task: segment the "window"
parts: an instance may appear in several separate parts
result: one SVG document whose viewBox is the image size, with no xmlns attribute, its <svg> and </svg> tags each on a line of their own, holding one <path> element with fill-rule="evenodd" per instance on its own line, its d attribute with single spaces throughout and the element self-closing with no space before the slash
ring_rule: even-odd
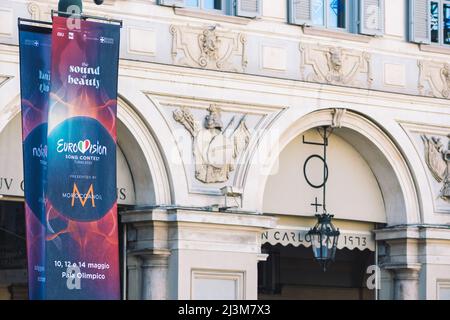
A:
<svg viewBox="0 0 450 320">
<path fill-rule="evenodd" d="M 262 0 L 157 0 L 157 4 L 165 6 L 180 8 L 197 8 L 201 10 L 229 15 L 233 15 L 241 17 L 254 18 L 261 16 Z"/>
<path fill-rule="evenodd" d="M 366 35 L 376 35 L 381 36 L 384 32 L 384 0 L 289 0 L 288 13 L 288 21 L 292 24 L 304 26 L 317 26 L 333 30 L 346 31 L 352 33 L 358 33 Z"/>
<path fill-rule="evenodd" d="M 411 0 L 409 7 L 409 20 L 410 18 L 409 40 L 416 43 L 423 44 L 431 44 L 439 46 L 450 46 L 450 0 Z"/>
<path fill-rule="evenodd" d="M 223 11 L 224 9 L 223 0 L 186 0 L 186 6 L 189 7 L 194 7 L 202 9 L 211 10 L 216 10 Z"/>
<path fill-rule="evenodd" d="M 430 1 L 430 24 L 429 28 L 430 36 L 430 42 L 435 44 L 439 44 L 450 45 L 450 1 Z"/>
<path fill-rule="evenodd" d="M 430 22 L 431 38 L 431 42 L 438 43 L 439 43 L 439 3 L 435 2 L 431 2 L 431 15 Z"/>
<path fill-rule="evenodd" d="M 443 40 L 444 44 L 450 44 L 450 3 L 443 3 Z"/>
<path fill-rule="evenodd" d="M 311 5 L 311 19 L 313 25 L 322 26 L 329 28 L 334 28 L 347 29 L 346 19 L 347 21 L 347 0 L 312 0 Z"/>
</svg>

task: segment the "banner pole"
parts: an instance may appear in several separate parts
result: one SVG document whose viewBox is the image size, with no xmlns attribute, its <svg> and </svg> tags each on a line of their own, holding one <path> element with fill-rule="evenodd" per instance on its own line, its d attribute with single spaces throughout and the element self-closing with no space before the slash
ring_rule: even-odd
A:
<svg viewBox="0 0 450 320">
<path fill-rule="evenodd" d="M 47 21 L 35 20 L 24 18 L 20 18 L 19 16 L 18 20 L 18 24 L 19 26 L 26 23 L 23 22 L 38 24 L 49 25 L 51 26 L 52 24 L 52 22 Z"/>
<path fill-rule="evenodd" d="M 117 204 L 117 163 L 116 159 L 117 141 L 117 86 L 120 40 L 120 27 L 118 23 L 105 23 L 85 20 L 86 16 L 78 15 L 80 19 L 68 17 L 52 15 L 51 86 L 48 119 L 47 143 L 48 147 L 46 197 L 46 267 L 47 299 L 119 300 L 121 296 Z M 109 18 L 102 21 L 115 22 Z"/>
<path fill-rule="evenodd" d="M 46 299 L 45 256 L 45 238 L 46 234 L 45 213 L 45 202 L 44 198 L 47 175 L 47 118 L 49 102 L 51 57 L 51 37 L 52 27 L 47 27 L 48 23 L 25 19 L 18 19 L 19 43 L 20 81 L 22 137 L 23 163 L 25 205 L 25 220 L 27 249 L 28 291 L 29 298 L 35 300 Z"/>
</svg>

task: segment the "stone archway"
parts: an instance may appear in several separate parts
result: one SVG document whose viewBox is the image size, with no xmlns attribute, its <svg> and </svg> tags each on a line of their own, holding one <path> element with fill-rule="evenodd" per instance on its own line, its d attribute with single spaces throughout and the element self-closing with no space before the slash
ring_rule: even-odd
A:
<svg viewBox="0 0 450 320">
<path fill-rule="evenodd" d="M 355 112 L 350 111 L 342 112 L 339 117 L 335 109 L 325 109 L 309 113 L 291 123 L 285 128 L 273 129 L 267 133 L 265 139 L 259 144 L 271 146 L 259 149 L 252 157 L 258 161 L 254 161 L 242 170 L 247 170 L 244 188 L 244 209 L 256 209 L 261 212 L 263 211 L 263 195 L 269 174 L 267 168 L 273 168 L 276 164 L 280 152 L 294 139 L 311 128 L 327 125 L 339 126 L 338 135 L 348 142 L 359 152 L 369 165 L 379 183 L 385 204 L 386 220 L 389 226 L 402 224 L 421 223 L 421 211 L 419 199 L 411 172 L 405 159 L 399 149 L 389 136 L 379 126 L 369 119 Z M 272 150 L 266 154 L 260 154 L 265 150 Z"/>
<path fill-rule="evenodd" d="M 384 199 L 377 177 L 364 156 L 346 139 L 342 137 L 343 128 L 334 128 L 328 138 L 328 143 L 326 155 L 326 210 L 335 217 L 334 219 L 372 223 L 386 223 L 386 217 Z M 296 137 L 280 152 L 278 170 L 268 177 L 264 192 L 263 213 L 270 213 L 292 217 L 313 217 L 314 212 L 321 213 L 323 209 L 323 191 L 322 187 L 324 171 L 324 165 L 320 157 L 323 156 L 323 146 L 309 143 L 321 143 L 323 139 L 315 128 L 307 131 Z M 396 193 L 401 191 L 392 187 L 390 191 Z M 400 200 L 396 207 L 400 208 L 404 205 Z M 314 225 L 314 220 L 309 223 Z"/>
<path fill-rule="evenodd" d="M 171 196 L 170 185 L 168 181 L 168 177 L 163 160 L 153 136 L 132 106 L 123 99 L 119 98 L 118 103 L 118 122 L 117 126 L 118 134 L 118 164 L 125 172 L 119 175 L 119 179 L 123 178 L 132 195 L 132 200 L 124 204 L 142 205 L 171 204 Z M 8 135 L 7 139 L 11 141 L 9 146 L 13 149 L 8 152 L 2 152 L 2 157 L 16 157 L 12 166 L 17 166 L 17 177 L 9 177 L 15 179 L 7 181 L 8 187 L 11 183 L 12 192 L 11 195 L 15 197 L 22 197 L 22 190 L 20 190 L 20 184 L 22 175 L 21 158 L 21 142 L 20 105 L 19 98 L 17 95 L 11 103 L 4 105 L 7 109 L 0 117 L 0 135 L 3 133 Z M 119 203 L 121 197 L 119 190 Z"/>
<path fill-rule="evenodd" d="M 171 191 L 168 176 L 164 162 L 155 139 L 143 120 L 132 106 L 119 96 L 118 103 L 118 119 L 117 123 L 118 137 L 117 159 L 118 163 L 118 201 L 119 205 L 151 206 L 161 204 L 168 204 L 172 203 Z M 0 106 L 5 112 L 0 113 L 0 180 L 0 200 L 12 200 L 6 204 L 14 204 L 22 211 L 23 191 L 21 184 L 23 179 L 22 160 L 22 141 L 20 107 L 20 101 L 18 95 L 10 103 Z M 26 267 L 25 264 L 16 278 L 18 283 L 26 283 Z M 2 277 L 0 273 L 0 287 L 2 287 Z"/>
<path fill-rule="evenodd" d="M 118 143 L 125 154 L 133 176 L 136 196 L 136 205 L 140 206 L 151 205 L 159 205 L 170 204 L 172 201 L 171 190 L 168 176 L 162 155 L 159 150 L 156 140 L 139 115 L 130 104 L 126 102 L 124 98 L 119 97 L 118 102 L 118 118 L 119 120 L 117 128 L 118 134 Z"/>
<path fill-rule="evenodd" d="M 250 166 L 244 192 L 244 201 L 248 205 L 251 198 L 246 191 L 255 188 L 252 193 L 259 196 L 253 198 L 255 206 L 262 212 L 273 214 L 278 217 L 278 225 L 274 230 L 270 230 L 262 239 L 269 256 L 269 262 L 261 263 L 262 275 L 269 274 L 278 268 L 284 276 L 274 281 L 284 288 L 276 293 L 285 297 L 303 297 L 306 289 L 316 290 L 316 294 L 334 297 L 342 295 L 344 286 L 354 294 L 359 291 L 360 297 L 369 297 L 374 291 L 367 290 L 354 283 L 365 283 L 365 270 L 371 265 L 378 265 L 378 247 L 385 243 L 377 243 L 373 231 L 386 222 L 388 227 L 411 223 L 421 223 L 419 200 L 415 185 L 407 163 L 399 149 L 389 136 L 377 124 L 358 113 L 341 109 L 324 109 L 307 114 L 299 119 L 292 121 L 288 127 L 282 129 L 276 140 L 279 144 L 276 148 L 269 148 L 273 153 L 267 156 L 265 164 L 272 169 L 270 174 L 252 175 L 254 168 Z M 338 246 L 335 272 L 327 273 L 328 282 L 320 282 L 324 278 L 317 274 L 312 260 L 308 256 L 304 247 L 309 247 L 303 236 L 307 229 L 314 224 L 314 209 L 307 206 L 314 200 L 306 182 L 298 182 L 303 178 L 302 167 L 308 156 L 314 153 L 322 154 L 320 148 L 316 151 L 304 144 L 301 136 L 307 136 L 306 140 L 320 141 L 320 137 L 313 128 L 324 126 L 333 126 L 333 134 L 329 141 L 330 168 L 333 167 L 333 174 L 328 184 L 335 194 L 329 194 L 328 209 L 335 215 L 335 224 L 341 228 L 342 236 L 348 239 L 358 239 L 357 245 L 352 241 L 339 242 Z M 389 277 L 390 273 L 382 269 L 381 273 L 384 278 L 383 295 L 392 294 L 390 287 L 398 281 Z M 289 272 L 289 266 L 294 263 L 303 270 L 307 277 Z M 340 282 L 351 278 L 350 274 L 355 271 L 363 276 L 344 285 Z M 359 239 L 366 239 L 370 246 L 359 246 Z M 260 178 L 257 185 L 252 185 L 254 179 Z M 257 166 L 264 163 L 259 156 Z M 345 265 L 349 259 L 355 259 L 349 264 Z M 267 297 L 275 298 L 276 294 Z"/>
<path fill-rule="evenodd" d="M 264 195 L 270 175 L 264 171 L 264 166 L 271 168 L 276 167 L 278 158 L 285 148 L 304 133 L 321 126 L 333 126 L 336 137 L 346 143 L 357 153 L 370 172 L 368 176 L 373 175 L 372 190 L 380 194 L 382 201 L 372 202 L 380 208 L 376 218 L 364 216 L 364 211 L 355 210 L 355 216 L 343 216 L 349 222 L 359 224 L 363 221 L 368 221 L 373 223 L 370 228 L 364 229 L 372 236 L 373 242 L 381 246 L 383 254 L 380 258 L 383 288 L 380 292 L 384 297 L 402 299 L 413 297 L 417 297 L 420 265 L 416 263 L 405 263 L 403 257 L 407 255 L 407 243 L 406 234 L 394 234 L 393 230 L 400 229 L 404 226 L 420 224 L 423 220 L 420 196 L 408 161 L 395 141 L 379 124 L 357 112 L 343 109 L 323 109 L 306 114 L 300 118 L 284 121 L 285 127 L 267 133 L 275 135 L 276 139 L 272 136 L 266 139 L 277 142 L 267 148 L 271 153 L 252 155 L 258 159 L 246 167 L 246 180 L 244 186 L 244 207 L 249 208 L 257 208 L 260 212 L 264 212 Z M 297 224 L 298 229 L 313 224 L 312 211 L 307 214 L 297 213 L 296 220 L 290 224 L 280 215 L 277 230 L 287 225 L 291 226 Z M 379 230 L 380 225 L 374 223 L 386 223 L 387 228 Z M 297 170 L 301 172 L 301 164 L 297 163 Z M 280 214 L 276 209 L 270 213 Z M 305 225 L 305 219 L 310 219 Z M 345 187 L 344 180 L 341 188 Z M 402 290 L 402 286 L 409 289 Z"/>
</svg>

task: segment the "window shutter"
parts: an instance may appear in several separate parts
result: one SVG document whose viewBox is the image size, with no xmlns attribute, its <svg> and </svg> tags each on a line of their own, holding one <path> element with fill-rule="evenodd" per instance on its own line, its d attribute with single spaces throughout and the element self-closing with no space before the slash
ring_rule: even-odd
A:
<svg viewBox="0 0 450 320">
<path fill-rule="evenodd" d="M 235 0 L 235 11 L 237 16 L 252 18 L 258 17 L 262 14 L 261 13 L 262 0 Z M 268 1 L 272 1 L 274 0 L 270 0 Z"/>
<path fill-rule="evenodd" d="M 289 12 L 288 17 L 289 19 L 289 23 L 299 25 L 311 25 L 311 0 L 289 0 L 289 6 L 288 8 Z"/>
<path fill-rule="evenodd" d="M 384 32 L 384 0 L 359 0 L 359 33 L 369 35 L 382 35 Z"/>
<path fill-rule="evenodd" d="M 175 7 L 184 7 L 185 5 L 185 0 L 158 0 L 158 4 L 161 5 Z"/>
<path fill-rule="evenodd" d="M 430 44 L 430 8 L 428 0 L 410 0 L 409 5 L 409 40 L 412 42 Z"/>
</svg>

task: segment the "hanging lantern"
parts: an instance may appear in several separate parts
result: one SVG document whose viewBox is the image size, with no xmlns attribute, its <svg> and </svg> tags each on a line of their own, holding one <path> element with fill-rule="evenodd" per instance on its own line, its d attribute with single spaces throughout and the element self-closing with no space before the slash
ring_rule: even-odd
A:
<svg viewBox="0 0 450 320">
<path fill-rule="evenodd" d="M 317 214 L 318 221 L 316 224 L 307 234 L 306 240 L 310 241 L 314 256 L 314 257 L 321 265 L 324 271 L 326 271 L 328 264 L 332 261 L 334 261 L 338 240 L 340 233 L 338 228 L 337 230 L 331 222 L 333 215 L 324 213 L 322 214 Z"/>
<path fill-rule="evenodd" d="M 323 200 L 322 204 L 317 203 L 317 196 L 315 203 L 310 204 L 315 207 L 317 213 L 318 207 L 322 207 L 322 214 L 316 214 L 318 221 L 314 227 L 306 234 L 305 240 L 310 242 L 313 252 L 315 260 L 320 263 L 324 271 L 326 271 L 328 264 L 335 259 L 335 255 L 340 232 L 334 226 L 331 222 L 333 215 L 327 213 L 326 206 L 326 186 L 328 178 L 327 152 L 328 140 L 333 130 L 333 128 L 329 126 L 325 126 L 317 128 L 318 134 L 322 137 L 323 141 L 322 143 L 306 141 L 303 135 L 303 143 L 306 144 L 321 146 L 323 147 L 323 156 L 315 154 L 309 157 L 304 164 L 303 170 L 306 182 L 313 188 L 317 189 L 322 188 L 323 196 Z M 306 173 L 306 167 L 308 160 L 313 158 L 318 158 L 322 160 L 323 164 L 323 182 L 318 185 L 311 184 Z"/>
</svg>

